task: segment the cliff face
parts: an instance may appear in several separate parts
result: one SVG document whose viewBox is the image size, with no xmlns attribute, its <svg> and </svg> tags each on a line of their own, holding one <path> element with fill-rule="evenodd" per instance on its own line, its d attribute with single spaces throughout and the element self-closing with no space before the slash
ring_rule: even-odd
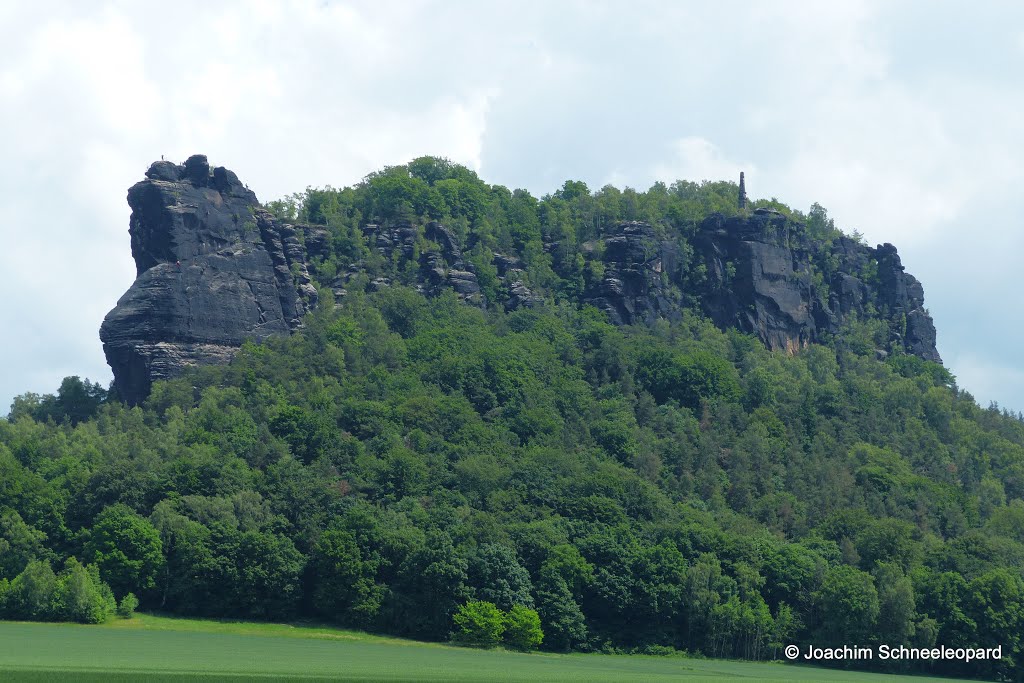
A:
<svg viewBox="0 0 1024 683">
<path fill-rule="evenodd" d="M 277 222 L 261 208 L 254 194 L 240 183 L 235 174 L 221 167 L 210 169 L 205 156 L 196 155 L 180 166 L 169 162 L 154 162 L 143 180 L 129 190 L 131 248 L 139 272 L 134 283 L 104 320 L 99 334 L 119 392 L 132 405 L 147 397 L 152 380 L 173 377 L 188 365 L 227 362 L 243 341 L 296 330 L 304 313 L 316 302 L 317 292 L 311 284 L 299 228 Z M 316 245 L 324 241 L 325 233 L 306 237 Z"/>
<path fill-rule="evenodd" d="M 331 236 L 321 227 L 287 224 L 273 218 L 230 170 L 209 167 L 205 156 L 194 155 L 182 165 L 154 162 L 143 181 L 129 189 L 131 247 L 138 271 L 137 279 L 106 318 L 99 333 L 120 394 L 132 405 L 145 399 L 154 380 L 176 376 L 189 365 L 227 362 L 244 341 L 294 332 L 318 297 L 310 277 L 315 262 L 331 256 Z M 829 242 L 811 240 L 801 226 L 775 211 L 760 209 L 741 216 L 709 215 L 687 241 L 670 236 L 643 222 L 621 222 L 610 227 L 600 239 L 580 246 L 591 274 L 576 303 L 594 305 L 619 325 L 678 319 L 685 306 L 697 305 L 719 328 L 735 327 L 758 337 L 770 348 L 791 351 L 840 335 L 850 319 L 882 319 L 888 339 L 876 341 L 880 355 L 899 350 L 938 362 L 933 321 L 923 307 L 923 287 L 905 271 L 894 246 L 886 244 L 871 248 L 843 236 Z M 507 310 L 542 304 L 544 296 L 528 287 L 527 268 L 517 254 L 493 253 L 490 293 L 497 301 L 487 301 L 476 269 L 463 255 L 464 246 L 453 231 L 434 221 L 421 226 L 403 220 L 393 225 L 364 224 L 361 238 L 405 281 L 431 297 L 449 288 L 471 306 L 501 305 Z M 341 298 L 352 285 L 374 290 L 392 286 L 391 279 L 358 260 L 326 283 Z M 558 253 L 559 243 L 544 243 L 545 252 Z M 554 260 L 555 271 L 569 267 Z"/>
<path fill-rule="evenodd" d="M 616 324 L 651 322 L 656 316 L 671 319 L 679 314 L 682 305 L 670 295 L 673 288 L 698 300 L 703 313 L 723 329 L 734 327 L 758 337 L 770 348 L 793 352 L 813 342 L 821 342 L 841 333 L 843 325 L 851 320 L 880 319 L 888 323 L 888 339 L 880 343 L 880 353 L 900 350 L 940 363 L 933 321 L 923 306 L 923 286 L 905 270 L 894 246 L 888 243 L 873 249 L 844 236 L 829 244 L 812 242 L 781 213 L 760 209 L 746 216 L 709 215 L 691 241 L 694 254 L 689 264 L 682 264 L 676 242 L 655 240 L 652 227 L 642 223 L 621 223 L 604 238 L 604 277 L 598 286 L 589 289 L 584 300 L 607 312 Z"/>
</svg>

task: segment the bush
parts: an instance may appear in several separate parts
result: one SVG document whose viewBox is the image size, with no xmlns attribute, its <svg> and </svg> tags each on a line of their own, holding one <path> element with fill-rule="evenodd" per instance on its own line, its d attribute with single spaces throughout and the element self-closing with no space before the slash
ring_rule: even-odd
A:
<svg viewBox="0 0 1024 683">
<path fill-rule="evenodd" d="M 83 566 L 73 557 L 67 561 L 65 568 L 57 578 L 52 600 L 53 618 L 60 620 L 66 620 L 84 623 L 103 623 L 114 613 L 116 605 L 112 590 L 100 580 L 96 565 Z"/>
<path fill-rule="evenodd" d="M 138 606 L 139 602 L 137 598 L 133 593 L 129 592 L 122 599 L 116 610 L 119 617 L 127 619 L 132 617 L 133 613 Z"/>
<path fill-rule="evenodd" d="M 499 643 L 505 630 L 506 620 L 506 615 L 492 603 L 484 601 L 472 601 L 460 606 L 452 618 L 457 628 L 455 640 L 468 644 L 485 647 L 493 647 Z"/>
<path fill-rule="evenodd" d="M 26 567 L 11 583 L 6 601 L 5 618 L 42 621 L 51 619 L 53 614 L 52 604 L 56 587 L 57 579 L 49 563 L 41 560 L 32 560 Z"/>
<path fill-rule="evenodd" d="M 504 642 L 511 647 L 520 650 L 529 650 L 537 648 L 543 640 L 543 633 L 541 627 L 541 622 L 538 614 L 535 610 L 516 604 L 508 613 L 505 621 Z"/>
</svg>

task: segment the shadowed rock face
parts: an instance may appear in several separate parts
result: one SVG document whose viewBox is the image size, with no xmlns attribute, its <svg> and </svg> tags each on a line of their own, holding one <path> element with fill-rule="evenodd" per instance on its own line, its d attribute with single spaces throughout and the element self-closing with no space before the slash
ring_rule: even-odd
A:
<svg viewBox="0 0 1024 683">
<path fill-rule="evenodd" d="M 255 196 L 226 168 L 210 168 L 205 157 L 196 155 L 181 164 L 154 162 L 143 181 L 129 189 L 131 247 L 138 271 L 137 279 L 106 318 L 99 333 L 121 397 L 133 405 L 145 399 L 154 380 L 173 377 L 190 365 L 228 362 L 244 341 L 293 332 L 318 296 L 309 278 L 309 256 L 324 259 L 331 254 L 330 234 L 319 227 L 281 223 L 261 208 Z M 708 215 L 687 245 L 674 239 L 662 239 L 650 224 L 632 221 L 610 226 L 599 241 L 582 244 L 582 253 L 600 262 L 601 274 L 590 280 L 578 303 L 594 305 L 619 325 L 679 319 L 684 306 L 696 304 L 721 329 L 733 327 L 758 336 L 769 348 L 792 351 L 841 333 L 845 321 L 875 317 L 888 323 L 889 338 L 879 353 L 901 350 L 938 362 L 933 321 L 923 307 L 923 287 L 905 271 L 894 246 L 885 244 L 873 249 L 843 236 L 828 245 L 813 242 L 781 213 L 760 208 L 745 216 Z M 394 225 L 363 224 L 367 246 L 398 266 L 421 292 L 433 296 L 449 289 L 469 305 L 502 305 L 506 310 L 541 305 L 545 299 L 527 286 L 526 266 L 517 255 L 494 253 L 490 290 L 499 300 L 487 302 L 475 268 L 464 256 L 457 234 L 435 221 L 421 227 L 402 220 Z M 337 297 L 346 296 L 346 287 L 360 286 L 372 291 L 392 286 L 389 277 L 365 278 L 366 264 L 358 260 L 328 283 Z M 546 253 L 558 252 L 559 243 L 544 243 Z"/>
<path fill-rule="evenodd" d="M 715 213 L 704 220 L 691 242 L 694 252 L 690 269 L 703 266 L 705 274 L 701 279 L 682 271 L 676 243 L 656 240 L 652 226 L 635 222 L 622 223 L 612 228 L 604 238 L 603 279 L 589 288 L 583 300 L 603 310 L 615 324 L 651 323 L 655 318 L 678 318 L 682 303 L 672 296 L 672 288 L 697 300 L 704 314 L 722 329 L 734 327 L 758 337 L 770 348 L 792 351 L 841 333 L 842 325 L 850 319 L 880 318 L 889 324 L 890 336 L 885 352 L 897 348 L 928 360 L 942 362 L 935 347 L 936 335 L 932 320 L 923 306 L 923 286 L 911 275 L 905 272 L 895 248 L 890 243 L 871 248 L 843 236 L 828 248 L 810 241 L 778 212 L 760 209 L 747 216 L 728 217 Z M 821 288 L 813 285 L 815 271 L 827 287 L 828 301 L 822 301 Z"/>
<path fill-rule="evenodd" d="M 235 174 L 221 167 L 211 169 L 204 156 L 196 155 L 180 166 L 169 162 L 154 162 L 143 180 L 129 190 L 131 248 L 139 272 L 134 283 L 105 318 L 99 334 L 120 395 L 132 405 L 146 398 L 153 380 L 177 376 L 186 365 L 227 362 L 246 339 L 261 339 L 274 334 L 286 334 L 298 328 L 302 314 L 317 300 L 307 272 L 305 249 L 295 226 L 280 224 L 261 208 L 254 194 L 240 183 Z M 325 238 L 315 230 L 311 242 L 314 246 Z"/>
</svg>

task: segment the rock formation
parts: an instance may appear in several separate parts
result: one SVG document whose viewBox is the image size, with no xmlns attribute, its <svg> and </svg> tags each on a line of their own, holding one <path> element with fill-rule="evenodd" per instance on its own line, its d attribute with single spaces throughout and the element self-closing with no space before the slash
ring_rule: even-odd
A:
<svg viewBox="0 0 1024 683">
<path fill-rule="evenodd" d="M 659 316 L 671 319 L 678 316 L 679 302 L 669 300 L 666 286 L 677 269 L 675 244 L 670 241 L 660 241 L 655 238 L 653 228 L 648 224 L 634 221 L 620 223 L 612 227 L 604 238 L 603 277 L 592 284 L 584 293 L 584 302 L 593 305 L 607 314 L 612 322 L 618 325 L 640 322 L 652 323 Z"/>
<path fill-rule="evenodd" d="M 906 273 L 894 246 L 888 243 L 873 249 L 844 236 L 828 247 L 812 242 L 794 223 L 777 211 L 761 208 L 746 216 L 708 215 L 691 241 L 694 257 L 685 272 L 680 262 L 678 245 L 670 240 L 657 240 L 652 226 L 631 221 L 614 226 L 604 237 L 603 278 L 585 291 L 584 301 L 604 311 L 615 324 L 650 323 L 656 318 L 677 318 L 683 305 L 674 292 L 697 301 L 703 313 L 722 329 L 734 327 L 759 337 L 769 348 L 793 352 L 813 342 L 821 342 L 842 333 L 843 325 L 852 319 L 880 318 L 888 323 L 889 336 L 884 353 L 897 349 L 940 363 L 933 321 L 923 306 L 923 286 L 911 275 Z"/>
<path fill-rule="evenodd" d="M 160 161 L 150 166 L 145 179 L 129 189 L 131 249 L 137 268 L 137 279 L 105 319 L 99 332 L 118 392 L 128 403 L 135 404 L 147 397 L 152 380 L 177 376 L 186 365 L 226 362 L 246 339 L 260 339 L 294 330 L 318 296 L 308 274 L 303 236 L 312 248 L 325 249 L 326 233 L 311 228 L 309 234 L 300 235 L 302 228 L 280 223 L 261 208 L 254 194 L 239 182 L 235 174 L 221 167 L 211 169 L 205 156 L 195 155 L 181 165 Z"/>
<path fill-rule="evenodd" d="M 99 333 L 121 397 L 135 405 L 148 395 L 153 380 L 174 377 L 190 365 L 227 362 L 244 341 L 297 331 L 303 315 L 318 300 L 310 272 L 342 298 L 353 286 L 376 292 L 398 281 L 433 297 L 448 289 L 473 306 L 499 305 L 508 310 L 541 305 L 546 298 L 531 288 L 521 256 L 495 252 L 488 268 L 486 297 L 477 268 L 463 254 L 464 245 L 453 231 L 436 221 L 419 226 L 407 220 L 359 226 L 367 251 L 378 256 L 343 264 L 341 273 L 317 274 L 315 264 L 332 257 L 332 236 L 324 228 L 276 221 L 230 170 L 211 167 L 199 154 L 180 164 L 154 162 L 143 180 L 129 190 L 131 246 L 138 278 L 105 319 Z M 679 319 L 685 307 L 697 307 L 721 329 L 734 327 L 757 336 L 770 348 L 791 351 L 843 335 L 849 320 L 873 318 L 885 321 L 889 339 L 877 342 L 880 357 L 898 349 L 937 362 L 934 325 L 923 305 L 923 286 L 905 271 L 895 247 L 887 243 L 872 249 L 846 237 L 815 243 L 801 226 L 777 211 L 761 208 L 737 216 L 709 215 L 688 239 L 643 222 L 622 222 L 609 226 L 597 240 L 570 247 L 553 241 L 542 244 L 556 272 L 568 279 L 581 276 L 569 270 L 583 262 L 586 276 L 578 303 L 594 305 L 619 325 Z M 745 203 L 743 176 L 738 201 Z"/>
</svg>

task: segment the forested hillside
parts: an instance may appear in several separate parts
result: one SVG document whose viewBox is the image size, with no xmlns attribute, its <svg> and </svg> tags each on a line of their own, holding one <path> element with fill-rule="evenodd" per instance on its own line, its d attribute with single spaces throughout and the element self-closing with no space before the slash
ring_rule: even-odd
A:
<svg viewBox="0 0 1024 683">
<path fill-rule="evenodd" d="M 914 352 L 906 314 L 885 309 L 883 294 L 809 340 L 771 351 L 755 330 L 724 329 L 704 314 L 702 295 L 714 278 L 691 244 L 708 215 L 740 215 L 733 183 L 656 185 L 647 192 L 590 189 L 575 181 L 542 200 L 484 183 L 467 169 L 428 157 L 372 175 L 355 188 L 314 190 L 267 206 L 281 219 L 322 226 L 330 246 L 309 268 L 320 299 L 297 333 L 244 345 L 229 366 L 198 367 L 179 379 L 155 383 L 145 404 L 131 409 L 95 385 L 69 377 L 54 396 L 21 395 L 0 427 L 0 610 L 5 617 L 101 620 L 129 592 L 144 608 L 180 614 L 281 619 L 309 617 L 397 635 L 535 647 L 537 614 L 545 649 L 665 653 L 675 649 L 719 657 L 774 659 L 784 644 L 1003 647 L 1002 662 L 901 663 L 898 669 L 1024 681 L 1024 422 L 994 407 L 983 410 L 941 365 Z M 676 314 L 613 323 L 613 312 L 586 304 L 603 276 L 603 234 L 626 221 L 642 222 L 658 239 L 675 242 L 681 278 L 657 289 Z M 805 239 L 813 298 L 827 306 L 841 264 L 858 240 L 841 235 L 818 205 L 805 216 L 775 201 L 753 205 L 779 212 L 789 240 Z M 422 286 L 423 255 L 446 250 L 428 235 L 433 220 L 455 235 L 480 293 Z M 411 230 L 409 250 L 380 247 L 379 236 L 389 228 Z M 882 292 L 877 261 L 866 260 L 859 278 Z"/>
</svg>

